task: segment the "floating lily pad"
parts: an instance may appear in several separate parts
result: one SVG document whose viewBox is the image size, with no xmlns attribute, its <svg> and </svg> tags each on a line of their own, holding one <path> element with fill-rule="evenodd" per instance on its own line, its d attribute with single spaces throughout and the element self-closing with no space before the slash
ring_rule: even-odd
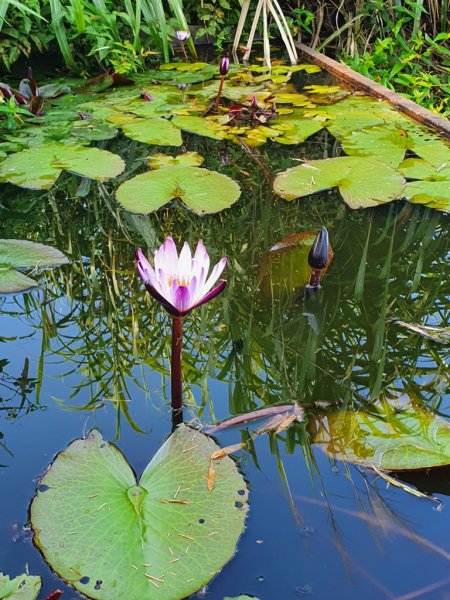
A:
<svg viewBox="0 0 450 600">
<path fill-rule="evenodd" d="M 412 151 L 436 167 L 440 166 L 447 161 L 450 162 L 450 149 L 444 141 L 416 123 L 410 122 L 405 122 L 403 117 L 399 123 L 371 126 L 351 132 L 351 134 L 341 138 L 343 148 L 348 155 L 371 156 L 394 167 L 398 166 L 403 160 L 407 150 Z M 411 162 L 410 171 L 413 167 Z"/>
<path fill-rule="evenodd" d="M 274 125 L 281 125 L 283 130 L 283 135 L 274 138 L 278 143 L 285 144 L 298 144 L 303 142 L 308 138 L 323 129 L 323 125 L 320 121 L 306 118 L 297 115 L 293 115 L 282 119 L 277 118 L 277 120 L 271 123 Z"/>
<path fill-rule="evenodd" d="M 311 268 L 308 263 L 308 254 L 317 234 L 313 232 L 304 232 L 289 235 L 272 247 L 269 252 L 265 254 L 261 262 L 259 273 L 260 288 L 264 296 L 270 298 L 293 293 L 304 287 L 309 281 L 311 273 Z M 329 259 L 328 264 L 330 264 L 333 255 L 331 245 L 329 245 Z"/>
<path fill-rule="evenodd" d="M 158 209 L 174 198 L 180 198 L 191 210 L 200 215 L 218 212 L 232 205 L 240 197 L 240 187 L 234 180 L 225 175 L 197 167 L 181 166 L 175 166 L 168 168 L 160 169 L 141 174 L 123 183 L 117 190 L 117 201 L 126 209 L 134 213 L 147 214 Z"/>
<path fill-rule="evenodd" d="M 175 146 L 179 147 L 182 143 L 181 131 L 168 120 L 163 118 L 149 118 L 147 119 L 136 119 L 129 123 L 122 125 L 122 130 L 125 135 L 130 138 L 143 143 L 164 146 Z"/>
<path fill-rule="evenodd" d="M 129 600 L 181 600 L 204 586 L 233 556 L 238 539 L 243 531 L 246 514 L 247 488 L 232 459 L 225 457 L 214 461 L 215 487 L 209 492 L 207 483 L 211 454 L 219 448 L 211 439 L 197 431 L 181 425 L 160 449 L 146 468 L 138 484 L 132 470 L 125 458 L 115 446 L 104 441 L 98 431 L 92 431 L 86 439 L 75 440 L 58 456 L 42 478 L 30 510 L 35 543 L 55 571 L 84 595 L 99 600 L 122 598 Z"/>
<path fill-rule="evenodd" d="M 389 471 L 426 469 L 450 464 L 450 423 L 429 412 L 410 406 L 400 409 L 383 402 L 374 413 L 343 411 L 329 414 L 314 424 L 315 430 L 313 434 L 314 441 L 322 446 L 327 453 L 334 457 L 342 458 L 351 462 L 368 466 L 374 466 Z"/>
<path fill-rule="evenodd" d="M 81 176 L 99 181 L 103 181 L 117 176 L 124 170 L 125 164 L 119 156 L 108 151 L 95 148 L 57 144 L 51 144 L 21 151 L 6 158 L 0 165 L 0 179 L 18 186 L 31 189 L 50 189 L 64 169 Z"/>
<path fill-rule="evenodd" d="M 281 173 L 275 178 L 274 185 L 275 193 L 288 200 L 311 195 L 319 191 L 337 187 L 347 205 L 352 209 L 367 208 L 388 202 L 402 196 L 405 180 L 394 169 L 372 158 L 356 157 L 338 157 L 338 158 L 310 161 Z"/>
<path fill-rule="evenodd" d="M 450 162 L 444 162 L 440 166 L 436 167 L 425 161 L 420 159 L 407 159 L 398 167 L 400 172 L 409 179 L 419 179 L 422 181 L 415 181 L 407 184 L 405 190 L 405 196 L 409 202 L 423 204 L 430 208 L 441 210 L 446 212 L 450 212 Z"/>
<path fill-rule="evenodd" d="M 16 577 L 12 579 L 0 572 L 0 600 L 36 600 L 39 594 L 41 587 L 41 578 L 37 576 L 32 576 L 25 574 Z"/>
<path fill-rule="evenodd" d="M 223 128 L 218 122 L 217 118 L 211 117 L 189 116 L 175 116 L 172 120 L 173 125 L 188 132 L 218 140 L 223 140 L 226 134 Z"/>
<path fill-rule="evenodd" d="M 0 241 L 0 293 L 14 293 L 21 292 L 30 288 L 37 286 L 37 282 L 15 269 L 24 269 L 47 268 L 68 263 L 69 261 L 65 255 L 55 248 L 26 240 L 4 239 Z"/>
<path fill-rule="evenodd" d="M 200 166 L 204 163 L 204 158 L 196 152 L 186 152 L 175 157 L 161 153 L 155 153 L 148 158 L 148 163 L 151 168 L 154 169 L 177 166 Z"/>
</svg>

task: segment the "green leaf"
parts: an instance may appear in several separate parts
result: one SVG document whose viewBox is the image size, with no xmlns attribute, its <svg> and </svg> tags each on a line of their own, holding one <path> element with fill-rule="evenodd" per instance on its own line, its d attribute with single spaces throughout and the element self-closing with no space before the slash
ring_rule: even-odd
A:
<svg viewBox="0 0 450 600">
<path fill-rule="evenodd" d="M 198 215 L 218 212 L 232 205 L 240 197 L 240 187 L 236 182 L 227 176 L 216 172 L 196 167 L 180 166 L 175 166 L 168 168 L 160 169 L 141 174 L 123 183 L 117 190 L 117 200 L 125 209 L 135 213 L 147 214 L 158 209 L 174 198 L 179 198 Z"/>
<path fill-rule="evenodd" d="M 444 344 L 450 344 L 450 326 L 444 327 L 438 327 L 412 323 L 408 323 L 396 318 L 393 318 L 388 321 L 405 328 L 412 332 L 420 335 L 429 340 Z"/>
<path fill-rule="evenodd" d="M 47 268 L 68 263 L 69 261 L 65 255 L 55 248 L 26 240 L 0 239 L 0 293 L 14 293 L 24 291 L 37 285 L 35 281 L 15 269 L 20 268 Z"/>
<path fill-rule="evenodd" d="M 214 461 L 215 483 L 213 490 L 208 492 L 207 481 L 211 454 L 219 448 L 211 439 L 197 431 L 181 425 L 159 450 L 145 470 L 139 483 L 125 458 L 115 446 L 104 441 L 98 431 L 92 431 L 86 439 L 77 440 L 58 456 L 43 477 L 31 505 L 31 520 L 35 535 L 34 540 L 53 569 L 84 595 L 99 600 L 122 598 L 129 600 L 180 600 L 201 588 L 233 557 L 237 541 L 243 530 L 247 506 L 247 491 L 245 483 L 232 459 L 226 456 Z"/>
<path fill-rule="evenodd" d="M 0 572 L 0 600 L 36 600 L 41 588 L 41 578 L 37 576 L 31 576 L 24 574 L 11 579 L 6 575 Z"/>
<path fill-rule="evenodd" d="M 134 119 L 131 123 L 122 125 L 122 131 L 128 137 L 134 140 L 148 144 L 164 146 L 176 146 L 178 147 L 182 145 L 181 131 L 168 120 L 163 118 L 149 118 L 147 119 Z"/>
<path fill-rule="evenodd" d="M 405 159 L 398 169 L 403 175 L 409 179 L 419 179 L 423 181 L 415 181 L 407 184 L 405 190 L 405 196 L 410 202 L 414 203 L 423 204 L 430 208 L 450 212 L 450 162 L 445 162 L 436 167 L 422 159 Z"/>
<path fill-rule="evenodd" d="M 366 208 L 385 203 L 400 197 L 403 191 L 405 181 L 394 169 L 372 158 L 356 157 L 340 157 L 329 159 L 309 161 L 277 175 L 274 182 L 274 192 L 287 200 L 311 195 L 317 192 L 335 187 L 338 187 L 345 202 L 351 209 Z"/>
<path fill-rule="evenodd" d="M 329 414 L 321 421 L 317 422 L 313 438 L 330 456 L 342 458 L 350 462 L 370 466 L 374 465 L 387 471 L 425 469 L 450 464 L 450 423 L 424 410 L 409 406 L 399 409 L 384 402 L 372 413 L 343 411 Z"/>
<path fill-rule="evenodd" d="M 50 189 L 64 169 L 78 175 L 99 181 L 103 181 L 117 176 L 124 170 L 125 164 L 119 156 L 105 150 L 80 146 L 71 146 L 60 144 L 50 144 L 22 151 L 10 156 L 0 163 L 0 179 L 18 186 L 31 189 Z"/>
<path fill-rule="evenodd" d="M 214 139 L 221 140 L 226 137 L 226 133 L 222 125 L 218 122 L 217 118 L 211 117 L 189 116 L 173 116 L 172 122 L 175 126 L 188 132 Z"/>
<path fill-rule="evenodd" d="M 273 126 L 279 126 L 285 134 L 274 138 L 275 141 L 282 144 L 297 144 L 301 143 L 314 134 L 323 129 L 323 125 L 320 121 L 299 116 L 294 116 L 290 117 L 286 117 L 282 119 L 278 118 L 270 123 Z"/>
<path fill-rule="evenodd" d="M 204 158 L 196 152 L 186 152 L 175 157 L 161 153 L 155 153 L 148 158 L 148 163 L 151 168 L 154 169 L 177 166 L 200 166 L 204 163 Z"/>
</svg>

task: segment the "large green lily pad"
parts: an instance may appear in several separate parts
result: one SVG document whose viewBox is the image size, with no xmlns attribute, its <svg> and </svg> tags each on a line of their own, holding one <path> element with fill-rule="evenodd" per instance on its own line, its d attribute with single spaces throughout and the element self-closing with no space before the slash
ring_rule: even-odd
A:
<svg viewBox="0 0 450 600">
<path fill-rule="evenodd" d="M 181 131 L 168 120 L 163 118 L 149 118 L 147 119 L 134 119 L 129 123 L 122 125 L 122 130 L 125 135 L 130 138 L 143 143 L 164 146 L 174 146 L 179 147 L 182 143 Z"/>
<path fill-rule="evenodd" d="M 314 441 L 322 446 L 325 451 L 332 456 L 367 466 L 374 466 L 388 471 L 403 470 L 414 470 L 442 466 L 450 464 L 450 423 L 424 410 L 409 406 L 399 409 L 383 402 L 374 413 L 343 411 L 329 414 L 315 424 L 316 430 L 313 435 Z"/>
<path fill-rule="evenodd" d="M 42 479 L 30 509 L 36 544 L 54 570 L 63 578 L 88 597 L 100 600 L 123 598 L 130 600 L 180 600 L 204 586 L 234 554 L 237 541 L 243 530 L 247 504 L 247 487 L 233 460 L 226 456 L 214 462 L 215 477 L 212 491 L 208 490 L 208 476 L 212 453 L 218 450 L 217 445 L 204 434 L 181 425 L 159 450 L 144 471 L 139 483 L 125 458 L 115 446 L 104 441 L 98 431 L 92 431 L 87 438 L 74 441 L 55 460 Z"/>
<path fill-rule="evenodd" d="M 6 575 L 0 572 L 0 600 L 36 600 L 41 588 L 41 578 L 37 576 L 32 576 L 24 574 L 11 579 Z"/>
<path fill-rule="evenodd" d="M 0 163 L 0 179 L 18 186 L 31 189 L 50 189 L 60 175 L 63 169 L 81 176 L 99 181 L 103 181 L 117 176 L 124 170 L 125 164 L 119 156 L 108 151 L 95 148 L 57 144 L 50 144 L 21 151 L 10 156 Z"/>
<path fill-rule="evenodd" d="M 25 240 L 5 239 L 0 240 L 0 293 L 17 293 L 31 288 L 37 286 L 37 282 L 15 269 L 21 268 L 26 269 L 45 268 L 65 264 L 69 262 L 66 256 L 56 249 L 52 247 L 37 243 Z"/>
<path fill-rule="evenodd" d="M 193 166 L 195 167 L 203 165 L 204 160 L 203 156 L 196 152 L 186 152 L 175 157 L 161 153 L 156 153 L 148 157 L 147 161 L 150 167 L 154 169 L 177 166 Z"/>
<path fill-rule="evenodd" d="M 198 167 L 180 166 L 174 166 L 143 173 L 123 183 L 117 190 L 117 200 L 125 209 L 135 213 L 147 214 L 160 208 L 172 199 L 177 198 L 181 199 L 191 210 L 200 215 L 218 212 L 231 206 L 240 197 L 240 187 L 234 180 L 225 175 Z"/>
<path fill-rule="evenodd" d="M 351 209 L 366 208 L 379 205 L 401 197 L 405 182 L 402 176 L 392 168 L 372 158 L 358 157 L 354 156 L 310 161 L 279 174 L 274 181 L 274 191 L 284 199 L 289 200 L 310 195 L 323 190 L 338 187 L 345 202 Z"/>
</svg>

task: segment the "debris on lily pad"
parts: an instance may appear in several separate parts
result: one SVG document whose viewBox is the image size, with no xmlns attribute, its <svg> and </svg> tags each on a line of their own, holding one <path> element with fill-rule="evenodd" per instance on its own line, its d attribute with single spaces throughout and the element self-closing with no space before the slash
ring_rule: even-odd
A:
<svg viewBox="0 0 450 600">
<path fill-rule="evenodd" d="M 220 449 L 210 437 L 181 424 L 151 460 L 138 482 L 133 471 L 123 455 L 114 445 L 105 441 L 97 430 L 91 431 L 85 439 L 76 440 L 57 456 L 40 481 L 30 511 L 35 543 L 55 572 L 87 597 L 103 600 L 122 598 L 129 600 L 180 600 L 192 594 L 207 584 L 234 555 L 238 540 L 243 531 L 247 512 L 247 486 L 234 461 L 228 455 L 215 462 L 215 484 L 213 490 L 208 490 L 207 478 L 211 455 Z"/>
<path fill-rule="evenodd" d="M 69 263 L 68 258 L 61 252 L 53 247 L 25 240 L 5 239 L 0 239 L 0 293 L 16 293 L 25 291 L 38 285 L 36 281 L 28 276 L 21 272 L 21 270 L 33 271 L 65 264 Z"/>
<path fill-rule="evenodd" d="M 41 578 L 38 576 L 32 576 L 25 574 L 23 574 L 11 579 L 0 571 L 0 600 L 36 600 L 39 594 L 41 587 Z"/>
</svg>

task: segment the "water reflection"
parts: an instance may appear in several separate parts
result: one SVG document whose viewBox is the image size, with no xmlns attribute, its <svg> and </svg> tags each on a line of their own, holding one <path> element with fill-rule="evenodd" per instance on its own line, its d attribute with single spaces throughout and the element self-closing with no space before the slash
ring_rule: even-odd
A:
<svg viewBox="0 0 450 600">
<path fill-rule="evenodd" d="M 203 239 L 213 258 L 230 257 L 227 292 L 186 319 L 183 368 L 188 417 L 203 423 L 278 403 L 300 402 L 310 420 L 330 410 L 364 408 L 382 397 L 405 395 L 417 405 L 448 417 L 449 349 L 401 329 L 388 321 L 391 316 L 411 323 L 448 324 L 450 283 L 447 267 L 449 252 L 449 220 L 442 214 L 400 203 L 375 210 L 349 212 L 335 195 L 324 194 L 318 198 L 290 204 L 275 198 L 252 160 L 230 147 L 227 174 L 236 176 L 243 188 L 242 200 L 230 211 L 200 219 L 175 204 L 145 218 L 125 213 L 116 207 L 111 189 L 93 183 L 88 197 L 77 197 L 78 181 L 68 175 L 48 194 L 19 193 L 13 200 L 4 198 L 0 237 L 22 237 L 54 245 L 68 254 L 73 264 L 40 275 L 41 290 L 10 298 L 2 307 L 3 316 L 21 323 L 33 348 L 39 347 L 36 371 L 30 369 L 21 354 L 15 360 L 9 356 L 10 338 L 2 338 L 0 423 L 34 412 L 37 406 L 58 404 L 93 419 L 115 410 L 115 432 L 120 434 L 124 420 L 138 432 L 150 430 L 142 417 L 142 405 L 152 410 L 152 419 L 165 421 L 168 433 L 170 323 L 159 307 L 149 299 L 136 278 L 133 261 L 134 248 L 139 245 L 152 251 L 169 233 L 178 241 Z M 297 598 L 315 576 L 324 598 L 335 594 L 319 570 L 322 554 L 331 562 L 329 547 L 337 548 L 358 581 L 355 592 L 370 598 L 412 598 L 428 585 L 446 588 L 447 580 L 429 583 L 414 575 L 410 588 L 400 586 L 377 564 L 379 548 L 395 533 L 395 550 L 409 552 L 422 561 L 422 548 L 439 557 L 446 565 L 435 570 L 437 580 L 448 567 L 448 556 L 439 544 L 442 520 L 430 533 L 418 534 L 413 508 L 399 510 L 402 490 L 386 491 L 386 484 L 375 475 L 333 463 L 313 450 L 306 421 L 278 434 L 255 440 L 250 426 L 225 434 L 223 444 L 245 441 L 248 449 L 242 463 L 253 481 L 252 508 L 248 533 L 242 543 L 239 560 L 252 556 L 263 529 L 278 554 L 280 530 L 287 537 L 281 546 L 296 550 L 286 560 L 293 574 L 304 559 L 308 567 L 294 586 L 289 576 L 278 586 L 267 577 L 261 583 L 268 597 Z M 266 298 L 259 289 L 260 264 L 267 250 L 290 233 L 317 231 L 322 224 L 328 228 L 335 257 L 318 293 L 309 297 L 301 292 Z M 423 491 L 448 495 L 445 474 L 402 477 Z M 231 563 L 215 585 L 222 595 L 230 595 L 229 581 L 246 581 L 246 570 Z M 292 166 L 286 149 L 271 150 L 270 160 L 265 147 L 260 158 L 277 170 Z M 207 156 L 207 168 L 221 169 L 211 141 L 191 140 L 191 148 Z M 134 143 L 122 142 L 130 173 L 138 170 L 144 151 Z M 307 527 L 322 531 L 322 537 L 308 536 L 313 556 L 304 558 L 304 545 L 298 553 L 300 533 Z M 430 509 L 426 500 L 411 499 L 421 519 L 428 519 Z M 276 572 L 288 568 L 276 562 L 266 543 L 259 548 Z M 361 548 L 347 532 L 356 532 L 376 566 L 361 558 Z M 290 511 L 273 514 L 283 492 Z M 339 572 L 336 581 L 343 586 L 342 557 L 332 569 Z M 59 381 L 56 394 L 46 391 L 52 377 Z M 247 561 L 247 568 L 255 579 L 263 573 Z M 376 542 L 367 550 L 367 527 Z M 7 453 L 8 437 L 0 439 L 0 449 Z M 257 585 L 247 591 L 263 595 Z M 404 590 L 413 588 L 418 593 L 408 596 Z"/>
</svg>

